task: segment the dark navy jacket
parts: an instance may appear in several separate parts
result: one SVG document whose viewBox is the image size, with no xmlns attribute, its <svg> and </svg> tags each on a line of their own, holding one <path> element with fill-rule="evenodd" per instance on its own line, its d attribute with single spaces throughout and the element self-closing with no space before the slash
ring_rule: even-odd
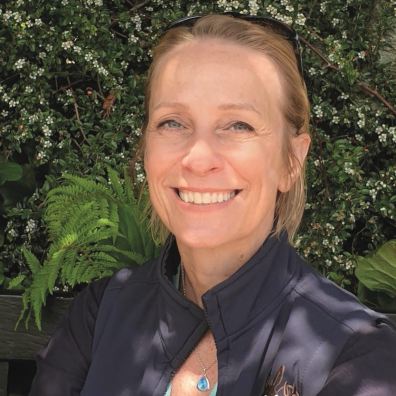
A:
<svg viewBox="0 0 396 396">
<path fill-rule="evenodd" d="M 318 275 L 301 259 L 283 236 L 279 239 L 271 236 L 250 260 L 229 278 L 203 295 L 204 310 L 187 300 L 174 286 L 171 280 L 180 261 L 175 241 L 171 238 L 164 248 L 160 257 L 138 268 L 121 270 L 108 281 L 102 280 L 86 288 L 75 300 L 68 317 L 38 357 L 38 370 L 30 396 L 156 396 L 164 395 L 172 376 L 186 359 L 209 327 L 214 336 L 218 354 L 218 396 L 261 396 L 267 393 L 276 373 L 283 373 L 276 386 L 278 396 L 284 396 L 281 388 L 296 389 L 299 396 L 396 396 L 396 332 L 384 317 L 361 305 L 354 296 Z"/>
</svg>

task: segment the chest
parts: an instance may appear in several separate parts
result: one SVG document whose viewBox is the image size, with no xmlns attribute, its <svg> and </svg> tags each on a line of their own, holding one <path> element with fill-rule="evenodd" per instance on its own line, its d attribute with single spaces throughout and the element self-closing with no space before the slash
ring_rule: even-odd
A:
<svg viewBox="0 0 396 396">
<path fill-rule="evenodd" d="M 169 396 L 197 396 L 208 395 L 212 396 L 216 395 L 217 384 L 218 380 L 218 375 L 217 352 L 213 336 L 209 331 L 202 339 L 173 377 L 170 386 Z"/>
</svg>

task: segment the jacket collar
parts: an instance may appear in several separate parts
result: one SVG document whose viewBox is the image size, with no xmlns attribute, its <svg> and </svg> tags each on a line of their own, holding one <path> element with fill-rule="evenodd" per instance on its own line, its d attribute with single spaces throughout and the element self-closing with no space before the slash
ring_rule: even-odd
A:
<svg viewBox="0 0 396 396">
<path fill-rule="evenodd" d="M 237 271 L 227 279 L 206 292 L 202 297 L 204 310 L 185 298 L 174 286 L 171 280 L 178 269 L 180 259 L 175 238 L 171 235 L 163 248 L 157 273 L 164 293 L 164 298 L 161 302 L 161 323 L 160 330 L 168 350 L 173 356 L 185 336 L 185 344 L 191 343 L 193 338 L 197 343 L 209 324 L 214 335 L 218 349 L 226 346 L 228 338 L 242 330 L 251 323 L 259 318 L 265 319 L 283 300 L 294 286 L 296 268 L 295 261 L 297 256 L 294 250 L 288 243 L 287 234 L 283 233 L 280 237 L 269 236 L 257 252 Z"/>
</svg>

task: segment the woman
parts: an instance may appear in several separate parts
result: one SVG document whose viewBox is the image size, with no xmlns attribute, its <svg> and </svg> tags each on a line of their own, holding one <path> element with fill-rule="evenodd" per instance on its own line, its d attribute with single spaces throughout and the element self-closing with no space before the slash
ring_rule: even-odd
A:
<svg viewBox="0 0 396 396">
<path fill-rule="evenodd" d="M 396 361 L 396 333 L 384 318 L 360 305 L 353 296 L 314 273 L 289 244 L 298 226 L 304 205 L 304 163 L 310 143 L 308 131 L 309 106 L 299 58 L 298 38 L 290 28 L 272 20 L 213 15 L 179 22 L 169 29 L 155 49 L 148 80 L 143 145 L 145 167 L 155 223 L 160 222 L 171 233 L 159 258 L 139 268 L 122 270 L 109 280 L 102 280 L 86 288 L 75 301 L 65 322 L 38 357 L 38 370 L 31 395 L 125 396 L 130 395 L 215 395 L 384 396 L 396 394 L 396 379 L 393 366 Z"/>
</svg>

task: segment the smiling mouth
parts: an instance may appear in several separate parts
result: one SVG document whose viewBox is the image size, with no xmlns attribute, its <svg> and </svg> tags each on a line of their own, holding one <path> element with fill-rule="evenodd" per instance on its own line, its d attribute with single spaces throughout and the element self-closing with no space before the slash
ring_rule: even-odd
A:
<svg viewBox="0 0 396 396">
<path fill-rule="evenodd" d="M 225 202 L 230 200 L 236 196 L 241 190 L 233 190 L 226 192 L 224 191 L 220 192 L 200 192 L 176 189 L 177 194 L 182 201 L 186 203 L 191 203 L 199 205 L 203 205 L 214 204 Z"/>
</svg>

